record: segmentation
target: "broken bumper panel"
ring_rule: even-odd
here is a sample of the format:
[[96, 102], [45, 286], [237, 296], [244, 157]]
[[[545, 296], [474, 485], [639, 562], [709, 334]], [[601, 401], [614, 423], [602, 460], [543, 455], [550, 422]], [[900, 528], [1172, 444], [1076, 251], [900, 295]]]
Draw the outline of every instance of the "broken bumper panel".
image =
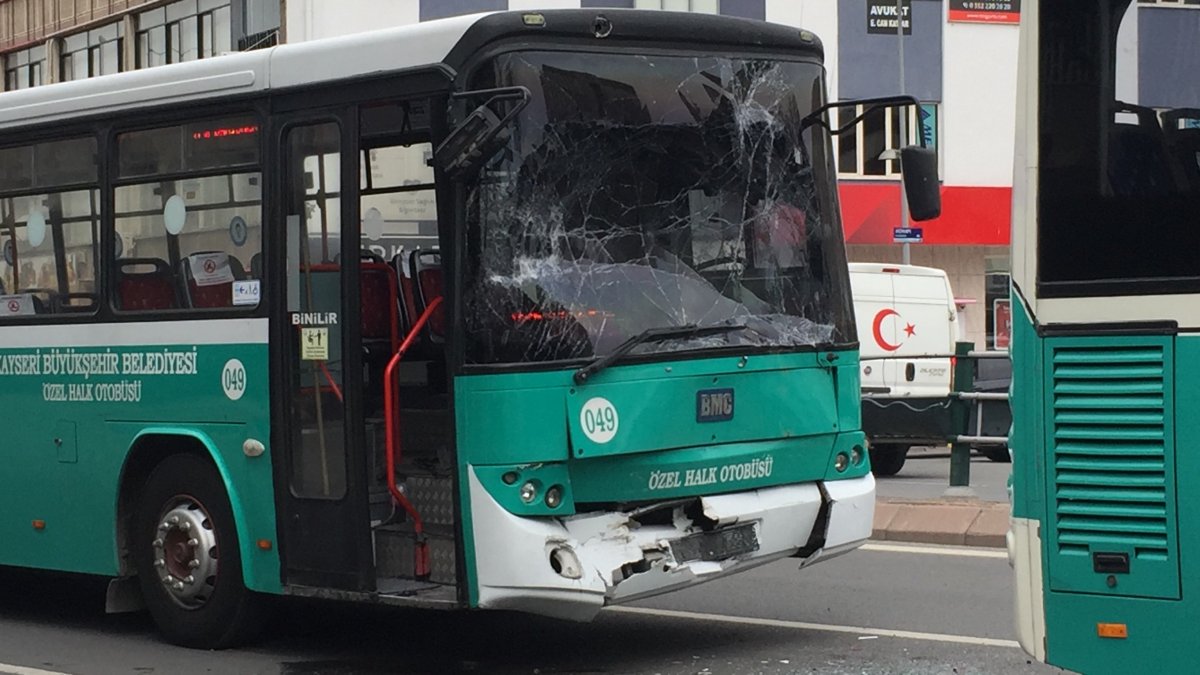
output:
[[703, 582], [793, 555], [812, 541], [823, 541], [823, 546], [805, 558], [802, 565], [852, 550], [870, 537], [873, 517], [875, 485], [873, 475], [822, 484], [830, 503], [827, 520], [820, 518], [823, 491], [816, 482], [699, 498], [707, 528], [724, 534], [697, 538], [703, 530], [678, 507], [670, 525], [640, 525], [624, 512], [589, 513], [562, 519], [516, 517], [494, 501], [470, 470], [469, 479], [478, 607], [507, 609], [578, 620], [591, 620], [604, 605], [622, 603]]

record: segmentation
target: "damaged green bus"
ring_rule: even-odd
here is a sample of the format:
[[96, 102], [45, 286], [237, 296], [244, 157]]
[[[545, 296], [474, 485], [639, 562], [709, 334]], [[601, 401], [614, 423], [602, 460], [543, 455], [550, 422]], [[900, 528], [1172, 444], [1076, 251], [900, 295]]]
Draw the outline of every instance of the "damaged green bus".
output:
[[875, 488], [861, 430], [856, 336], [836, 193], [820, 42], [808, 31], [725, 17], [637, 11], [566, 10], [469, 16], [0, 94], [0, 244], [0, 385], [9, 419], [0, 484], [0, 565], [110, 576], [109, 610], [147, 608], [169, 641], [212, 649], [239, 643], [262, 625], [262, 596], [281, 594], [435, 608], [500, 608], [585, 620], [604, 607], [710, 580], [790, 556], [799, 567], [852, 550], [871, 535]]

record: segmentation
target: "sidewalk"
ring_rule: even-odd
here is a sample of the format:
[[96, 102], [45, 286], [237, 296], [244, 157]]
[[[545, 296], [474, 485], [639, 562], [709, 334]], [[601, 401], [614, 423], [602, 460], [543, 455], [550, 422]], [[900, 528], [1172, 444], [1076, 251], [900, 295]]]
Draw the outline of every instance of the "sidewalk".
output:
[[1009, 525], [1010, 507], [1008, 503], [954, 498], [915, 500], [879, 498], [876, 503], [873, 540], [952, 545], [959, 545], [1003, 548]]

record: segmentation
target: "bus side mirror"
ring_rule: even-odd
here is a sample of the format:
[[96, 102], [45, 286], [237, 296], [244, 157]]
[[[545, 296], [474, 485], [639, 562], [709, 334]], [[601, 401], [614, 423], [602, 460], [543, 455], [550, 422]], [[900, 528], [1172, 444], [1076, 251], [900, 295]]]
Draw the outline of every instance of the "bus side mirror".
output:
[[[511, 135], [511, 126], [517, 114], [527, 105], [531, 98], [529, 90], [523, 86], [461, 92], [451, 98], [462, 99], [488, 97], [485, 103], [476, 108], [446, 136], [434, 152], [433, 163], [452, 179], [458, 179], [477, 171], [494, 156], [508, 141]], [[508, 111], [500, 115], [494, 108], [500, 105], [508, 105]]]
[[934, 219], [941, 215], [940, 185], [938, 180], [937, 153], [936, 149], [920, 146], [908, 146], [900, 149], [900, 162], [904, 180], [906, 198], [911, 219], [918, 222]]
[[434, 154], [434, 162], [451, 178], [457, 178], [476, 171], [493, 156], [508, 141], [509, 133], [499, 116], [485, 104], [477, 108], [458, 126], [454, 129], [438, 147]]

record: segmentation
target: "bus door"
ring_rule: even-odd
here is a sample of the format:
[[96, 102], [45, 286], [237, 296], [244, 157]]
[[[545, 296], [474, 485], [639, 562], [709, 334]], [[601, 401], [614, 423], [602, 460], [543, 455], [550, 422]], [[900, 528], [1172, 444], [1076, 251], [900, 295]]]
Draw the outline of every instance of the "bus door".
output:
[[279, 210], [283, 218], [277, 230], [287, 242], [274, 248], [285, 270], [285, 298], [275, 340], [276, 369], [285, 401], [277, 407], [276, 437], [287, 446], [277, 457], [283, 466], [276, 474], [280, 487], [281, 552], [286, 584], [360, 591], [374, 590], [360, 400], [363, 378], [359, 312], [359, 228], [353, 225], [357, 216], [358, 162], [353, 159], [354, 140], [342, 118], [286, 123], [280, 135], [283, 167]]

